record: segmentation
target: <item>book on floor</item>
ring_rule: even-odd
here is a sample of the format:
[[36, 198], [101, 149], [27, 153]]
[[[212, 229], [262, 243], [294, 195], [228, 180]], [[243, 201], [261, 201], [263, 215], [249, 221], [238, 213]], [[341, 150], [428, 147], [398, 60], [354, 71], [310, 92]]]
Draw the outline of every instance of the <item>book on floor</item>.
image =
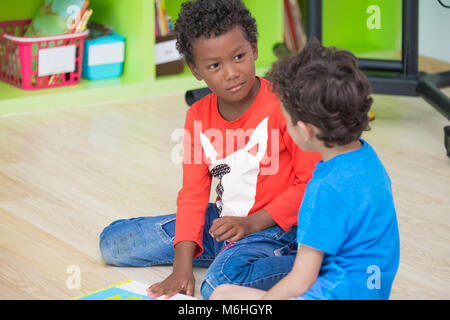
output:
[[[146, 293], [146, 289], [150, 286], [143, 283], [137, 281], [131, 280], [127, 280], [127, 281], [119, 283], [115, 285], [92, 292], [75, 298], [72, 300], [163, 300], [163, 297], [156, 299], [148, 297]], [[167, 300], [196, 300], [198, 299], [182, 294], [176, 294], [176, 295]]]

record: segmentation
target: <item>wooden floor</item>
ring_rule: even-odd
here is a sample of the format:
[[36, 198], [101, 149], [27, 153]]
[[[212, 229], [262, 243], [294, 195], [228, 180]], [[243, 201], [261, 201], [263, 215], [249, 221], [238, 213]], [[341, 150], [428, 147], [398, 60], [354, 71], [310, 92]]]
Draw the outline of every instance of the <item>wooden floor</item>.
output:
[[[131, 278], [149, 284], [161, 280], [170, 273], [171, 267], [139, 268], [115, 268], [103, 265], [98, 248], [98, 237], [103, 228], [115, 219], [172, 213], [176, 210], [176, 197], [181, 184], [181, 165], [171, 162], [180, 141], [171, 139], [171, 133], [183, 127], [186, 108], [182, 94], [157, 98], [122, 101], [108, 104], [0, 117], [0, 299], [69, 299]], [[421, 99], [386, 96], [375, 96], [374, 112], [376, 116], [372, 131], [365, 134], [364, 138], [377, 150], [392, 179], [401, 237], [401, 263], [391, 294], [391, 299], [450, 299], [450, 159], [446, 157], [443, 144], [443, 127], [450, 123]], [[81, 271], [80, 288], [73, 288], [72, 276], [70, 267]], [[196, 296], [200, 297], [199, 288], [204, 269], [196, 269]]]

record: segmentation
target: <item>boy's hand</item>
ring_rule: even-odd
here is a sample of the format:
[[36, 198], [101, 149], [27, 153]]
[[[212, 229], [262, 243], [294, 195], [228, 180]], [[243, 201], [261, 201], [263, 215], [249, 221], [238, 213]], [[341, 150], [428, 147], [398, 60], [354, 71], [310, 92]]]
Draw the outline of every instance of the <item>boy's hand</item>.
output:
[[181, 292], [189, 296], [194, 296], [195, 279], [192, 268], [193, 257], [197, 246], [195, 242], [187, 241], [182, 241], [175, 246], [173, 270], [172, 274], [167, 277], [164, 281], [154, 284], [147, 289], [148, 296], [152, 298], [157, 298], [163, 295], [168, 299], [174, 295]]
[[209, 232], [214, 239], [215, 237], [218, 242], [224, 241], [233, 242], [240, 240], [249, 234], [250, 234], [250, 228], [249, 224], [248, 217], [236, 217], [228, 216], [214, 220]]
[[189, 296], [193, 296], [194, 292], [195, 283], [195, 279], [192, 271], [190, 272], [177, 272], [175, 271], [170, 275], [163, 281], [155, 284], [151, 286], [147, 289], [147, 293], [149, 297], [153, 298], [157, 298], [165, 294], [165, 298], [168, 299], [178, 293], [183, 293]]
[[276, 223], [264, 209], [245, 217], [238, 217], [230, 216], [219, 218], [214, 220], [209, 232], [217, 241], [222, 241], [235, 242], [240, 240], [246, 236], [266, 229], [275, 226]]

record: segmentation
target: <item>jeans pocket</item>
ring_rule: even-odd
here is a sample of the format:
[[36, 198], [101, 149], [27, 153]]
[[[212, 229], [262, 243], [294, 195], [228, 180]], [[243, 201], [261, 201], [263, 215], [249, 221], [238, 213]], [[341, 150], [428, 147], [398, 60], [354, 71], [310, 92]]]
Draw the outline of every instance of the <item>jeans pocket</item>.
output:
[[173, 242], [175, 237], [175, 228], [176, 218], [172, 217], [168, 219], [159, 223], [160, 232], [162, 233], [162, 240], [169, 242]]

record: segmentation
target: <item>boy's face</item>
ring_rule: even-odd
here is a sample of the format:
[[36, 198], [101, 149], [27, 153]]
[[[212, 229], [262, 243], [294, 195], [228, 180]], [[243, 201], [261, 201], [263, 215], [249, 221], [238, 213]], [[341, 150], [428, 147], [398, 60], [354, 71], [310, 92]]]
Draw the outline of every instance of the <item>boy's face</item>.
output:
[[227, 33], [214, 37], [208, 39], [204, 38], [197, 39], [193, 44], [193, 50], [195, 65], [189, 65], [192, 72], [198, 80], [204, 80], [210, 89], [222, 100], [229, 103], [234, 103], [242, 101], [252, 94], [252, 90], [255, 83], [255, 66], [254, 62], [258, 56], [257, 44], [251, 44], [245, 37], [242, 28], [237, 26]]

